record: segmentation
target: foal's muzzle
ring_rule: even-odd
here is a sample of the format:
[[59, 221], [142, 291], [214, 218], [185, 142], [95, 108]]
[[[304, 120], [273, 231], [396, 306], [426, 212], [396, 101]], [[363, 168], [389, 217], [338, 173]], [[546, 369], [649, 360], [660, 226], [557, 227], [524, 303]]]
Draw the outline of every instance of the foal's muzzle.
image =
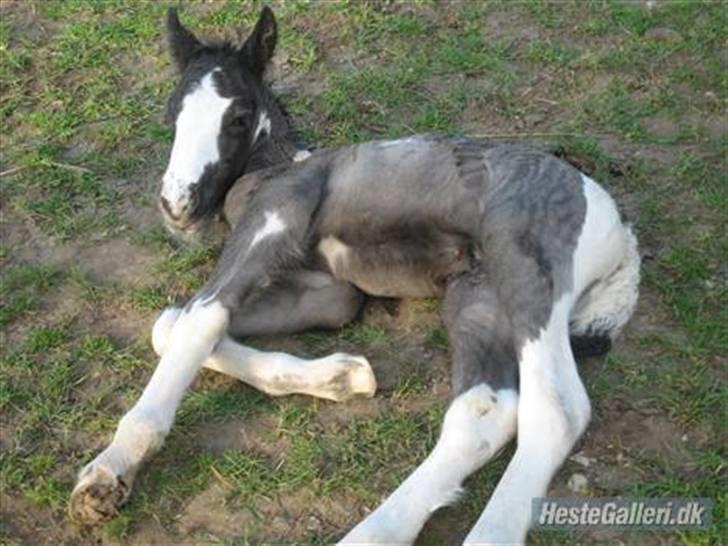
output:
[[168, 199], [163, 196], [159, 196], [159, 208], [163, 215], [164, 221], [166, 225], [174, 230], [181, 231], [189, 231], [195, 223], [194, 215], [197, 204], [197, 200], [194, 194], [188, 200], [183, 203], [170, 203]]

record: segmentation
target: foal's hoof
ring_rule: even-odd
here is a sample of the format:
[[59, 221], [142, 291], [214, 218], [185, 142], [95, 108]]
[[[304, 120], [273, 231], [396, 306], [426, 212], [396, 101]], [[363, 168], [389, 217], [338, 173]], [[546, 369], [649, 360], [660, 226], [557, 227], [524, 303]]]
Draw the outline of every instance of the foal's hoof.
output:
[[71, 495], [69, 506], [69, 514], [71, 519], [78, 523], [86, 525], [94, 525], [110, 519], [117, 514], [119, 508], [129, 495], [129, 487], [108, 468], [104, 465], [91, 465], [82, 471], [81, 475]]
[[367, 359], [361, 356], [354, 356], [343, 353], [337, 353], [329, 357], [336, 368], [340, 368], [329, 385], [329, 394], [325, 397], [338, 402], [344, 401], [354, 397], [373, 397], [377, 387], [376, 379], [370, 364]]
[[358, 396], [373, 397], [376, 391], [377, 385], [375, 376], [370, 364], [367, 359], [363, 357], [350, 356], [348, 357], [353, 363], [349, 375], [349, 384], [352, 396]]

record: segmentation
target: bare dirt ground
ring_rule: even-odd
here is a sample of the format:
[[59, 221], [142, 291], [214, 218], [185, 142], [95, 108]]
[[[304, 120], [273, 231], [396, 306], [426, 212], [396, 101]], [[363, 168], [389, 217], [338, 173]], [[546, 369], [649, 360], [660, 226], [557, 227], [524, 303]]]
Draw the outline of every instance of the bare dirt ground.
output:
[[[434, 443], [449, 395], [447, 338], [440, 325], [437, 301], [371, 301], [361, 321], [340, 331], [254, 341], [254, 346], [313, 356], [339, 350], [368, 356], [381, 386], [376, 398], [337, 404], [296, 397], [272, 400], [229, 378], [205, 370], [196, 382], [164, 449], [141, 474], [129, 503], [115, 520], [101, 528], [84, 529], [69, 522], [64, 507], [78, 470], [110, 440], [116, 421], [139, 395], [155, 364], [148, 333], [161, 308], [190, 296], [211, 268], [219, 247], [188, 247], [164, 235], [155, 210], [155, 194], [172, 138], [160, 119], [175, 77], [164, 50], [163, 6], [160, 2], [4, 1], [0, 5], [0, 139], [0, 235], [2, 352], [0, 363], [0, 545], [332, 543], [378, 504], [425, 456]], [[605, 184], [638, 231], [644, 266], [642, 296], [633, 320], [608, 357], [579, 362], [593, 404], [593, 422], [552, 484], [550, 495], [712, 497], [716, 507], [708, 531], [596, 531], [531, 533], [533, 544], [719, 545], [725, 532], [726, 300], [726, 82], [725, 78], [726, 14], [718, 3], [637, 2], [629, 4], [518, 2], [274, 3], [282, 36], [269, 79], [287, 107], [303, 141], [320, 146], [431, 130], [529, 142], [552, 149]], [[416, 544], [457, 544], [477, 518], [513, 450], [508, 450], [467, 482], [464, 500], [435, 514]], [[194, 30], [214, 31], [231, 25], [250, 29], [259, 8], [242, 2], [186, 2], [182, 15]]]

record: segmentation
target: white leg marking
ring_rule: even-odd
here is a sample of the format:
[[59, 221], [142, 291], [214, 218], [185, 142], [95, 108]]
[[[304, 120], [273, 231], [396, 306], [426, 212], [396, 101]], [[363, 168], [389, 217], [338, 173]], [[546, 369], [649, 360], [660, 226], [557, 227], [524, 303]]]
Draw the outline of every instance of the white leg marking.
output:
[[[320, 359], [306, 360], [284, 353], [261, 352], [238, 343], [225, 335], [218, 343], [213, 352], [204, 363], [204, 367], [236, 378], [272, 396], [280, 396], [294, 394], [303, 394], [335, 401], [343, 401], [355, 396], [372, 397], [376, 390], [376, 381], [370, 365], [364, 357], [337, 353]], [[162, 355], [168, 342], [168, 337], [181, 310], [177, 308], [167, 308], [154, 325], [152, 336], [152, 343], [157, 354]]]
[[280, 217], [278, 213], [274, 211], [272, 212], [267, 211], [264, 213], [265, 217], [265, 225], [255, 233], [249, 247], [251, 249], [257, 245], [262, 240], [269, 236], [285, 231], [286, 225]]
[[467, 537], [465, 544], [479, 545], [524, 544], [531, 519], [532, 498], [543, 496], [553, 475], [566, 457], [589, 420], [590, 412], [589, 400], [579, 377], [569, 344], [568, 333], [568, 313], [573, 297], [567, 294], [554, 307], [550, 321], [539, 337], [526, 343], [521, 352], [519, 363], [520, 383], [520, 402], [518, 412], [518, 448], [483, 513]]
[[272, 396], [281, 396], [293, 394], [302, 394], [334, 401], [343, 401], [355, 396], [372, 397], [376, 390], [376, 381], [369, 362], [363, 357], [337, 353], [320, 359], [305, 360], [286, 353], [264, 353], [241, 345], [226, 336], [218, 345], [212, 355], [205, 363], [205, 367], [234, 377]]
[[163, 178], [163, 184], [161, 194], [168, 202], [174, 215], [181, 215], [190, 198], [192, 186], [198, 183], [207, 164], [213, 164], [219, 160], [219, 152], [217, 142], [221, 130], [223, 117], [233, 99], [221, 97], [215, 86], [213, 76], [221, 68], [215, 68], [201, 79], [199, 86], [185, 97], [175, 125], [175, 137], [169, 163]]
[[172, 425], [175, 412], [185, 392], [205, 360], [224, 333], [228, 322], [228, 311], [217, 301], [205, 306], [197, 303], [177, 318], [163, 356], [139, 400], [129, 412], [121, 419], [111, 444], [80, 472], [78, 482], [72, 494], [70, 510], [73, 516], [82, 521], [91, 522], [99, 521], [113, 514], [126, 497], [130, 486], [141, 463], [161, 446]]
[[186, 390], [217, 343], [223, 336], [228, 323], [229, 313], [219, 302], [215, 301], [206, 305], [194, 304], [190, 310], [182, 312], [176, 321], [165, 351], [157, 368], [139, 400], [128, 414], [147, 415], [162, 426], [162, 430], [168, 431], [171, 427], [175, 411]]
[[399, 487], [383, 504], [350, 532], [340, 543], [348, 545], [391, 544], [403, 545], [412, 543], [433, 511], [456, 500], [461, 492], [462, 481], [496, 454], [515, 435], [518, 394], [512, 390], [501, 390], [494, 393], [486, 384], [481, 384], [458, 396], [447, 411], [438, 443], [430, 455]]

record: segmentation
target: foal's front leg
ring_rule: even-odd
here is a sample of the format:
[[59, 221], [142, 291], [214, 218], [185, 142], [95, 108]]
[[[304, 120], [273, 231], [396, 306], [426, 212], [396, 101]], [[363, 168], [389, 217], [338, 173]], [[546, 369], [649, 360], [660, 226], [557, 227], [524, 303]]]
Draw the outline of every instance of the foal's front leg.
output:
[[251, 212], [238, 226], [223, 252], [215, 273], [198, 295], [190, 302], [174, 325], [169, 342], [158, 366], [139, 400], [120, 422], [111, 445], [82, 470], [71, 497], [70, 514], [77, 521], [93, 524], [111, 517], [128, 496], [133, 479], [142, 462], [160, 448], [173, 423], [175, 412], [186, 390], [227, 329], [232, 309], [246, 303], [287, 268], [298, 266], [306, 251], [305, 244], [313, 214], [321, 203], [323, 182], [315, 171], [305, 178], [294, 175], [277, 181], [257, 195], [258, 202], [251, 203]]
[[198, 299], [192, 301], [177, 320], [168, 343], [168, 348], [137, 403], [122, 418], [110, 445], [80, 472], [78, 480], [71, 497], [70, 512], [72, 518], [80, 522], [93, 524], [112, 516], [129, 495], [132, 483], [141, 463], [160, 448], [173, 423], [175, 412], [186, 390], [195, 377], [202, 364], [224, 333], [229, 320], [229, 311], [218, 301], [203, 302]]
[[[335, 353], [322, 358], [308, 360], [280, 352], [263, 352], [237, 342], [226, 334], [218, 343], [204, 363], [204, 367], [238, 379], [271, 396], [283, 396], [293, 394], [302, 394], [338, 402], [342, 402], [356, 396], [372, 397], [376, 390], [376, 379], [367, 358], [341, 353]], [[182, 308], [167, 308], [155, 323], [152, 338], [155, 351], [161, 356], [167, 347], [172, 329], [181, 312]]]

